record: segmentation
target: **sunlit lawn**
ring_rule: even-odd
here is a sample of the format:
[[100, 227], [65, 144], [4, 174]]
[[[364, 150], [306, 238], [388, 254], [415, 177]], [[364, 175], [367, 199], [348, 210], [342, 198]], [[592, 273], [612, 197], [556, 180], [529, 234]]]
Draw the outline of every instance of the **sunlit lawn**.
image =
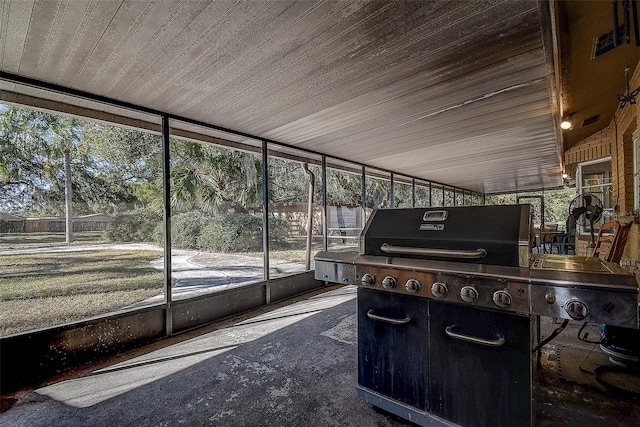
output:
[[[30, 248], [60, 246], [66, 245], [65, 238], [65, 233], [0, 233], [0, 250]], [[102, 231], [85, 231], [74, 233], [74, 240], [70, 245], [82, 245], [107, 243]]]
[[[163, 290], [163, 272], [151, 267], [149, 262], [162, 256], [160, 251], [106, 249], [72, 252], [8, 255], [0, 255], [0, 335], [4, 335], [61, 324], [111, 312], [160, 294]], [[64, 245], [64, 233], [28, 233], [24, 234], [0, 234], [0, 250], [48, 247]], [[305, 255], [304, 242], [300, 240], [291, 245], [295, 248], [271, 250], [270, 257], [273, 261], [285, 261], [304, 264]], [[105, 243], [102, 232], [80, 232], [74, 234], [74, 245]], [[358, 250], [354, 246], [333, 244], [330, 250]], [[203, 259], [202, 265], [206, 265], [207, 253], [201, 253], [192, 260]], [[238, 254], [259, 258], [263, 256], [261, 252]], [[321, 245], [315, 241], [311, 256], [315, 255]]]
[[0, 336], [28, 330], [65, 323], [113, 311], [162, 293], [163, 287], [163, 272], [151, 267], [149, 262], [160, 257], [162, 252], [138, 250], [106, 250], [26, 255], [0, 255]]

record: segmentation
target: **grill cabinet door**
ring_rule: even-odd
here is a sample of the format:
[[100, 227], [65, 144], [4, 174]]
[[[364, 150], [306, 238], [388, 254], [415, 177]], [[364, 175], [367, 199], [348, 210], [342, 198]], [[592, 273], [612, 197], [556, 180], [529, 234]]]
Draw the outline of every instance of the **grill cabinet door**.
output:
[[[433, 301], [429, 305], [431, 328], [430, 332], [431, 364], [430, 384], [431, 400], [431, 413], [464, 426], [524, 426], [532, 424], [532, 402], [531, 321], [529, 317]], [[451, 331], [492, 341], [504, 336], [505, 342], [502, 346], [493, 347], [464, 341], [448, 336], [444, 329], [453, 325]]]
[[[358, 371], [359, 385], [422, 410], [428, 410], [427, 376], [428, 372], [428, 299], [387, 292], [358, 288], [358, 353], [359, 367]], [[408, 323], [399, 325], [372, 319], [366, 314], [371, 310], [374, 315], [392, 319], [411, 319]]]

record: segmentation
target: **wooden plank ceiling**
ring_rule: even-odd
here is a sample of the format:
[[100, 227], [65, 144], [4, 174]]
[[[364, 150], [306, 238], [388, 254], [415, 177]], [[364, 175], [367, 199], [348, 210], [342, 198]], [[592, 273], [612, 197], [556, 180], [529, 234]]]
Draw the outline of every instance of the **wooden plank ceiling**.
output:
[[73, 103], [73, 99], [15, 83], [15, 75], [126, 102], [377, 167], [478, 192], [495, 193], [557, 187], [562, 185], [561, 151], [556, 129], [557, 115], [554, 104], [552, 56], [543, 42], [544, 13], [536, 1], [265, 1], [45, 0], [4, 0], [1, 5], [0, 38], [0, 87], [7, 97], [10, 92]]

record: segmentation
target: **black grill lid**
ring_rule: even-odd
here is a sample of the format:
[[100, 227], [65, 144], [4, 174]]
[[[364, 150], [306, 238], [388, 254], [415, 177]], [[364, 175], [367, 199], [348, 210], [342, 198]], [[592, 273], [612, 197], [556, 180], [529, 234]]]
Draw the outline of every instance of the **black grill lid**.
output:
[[413, 258], [434, 259], [509, 266], [528, 266], [530, 223], [530, 205], [497, 205], [495, 206], [478, 206], [398, 209], [381, 209], [373, 212], [363, 232], [360, 253], [366, 255], [393, 256]]

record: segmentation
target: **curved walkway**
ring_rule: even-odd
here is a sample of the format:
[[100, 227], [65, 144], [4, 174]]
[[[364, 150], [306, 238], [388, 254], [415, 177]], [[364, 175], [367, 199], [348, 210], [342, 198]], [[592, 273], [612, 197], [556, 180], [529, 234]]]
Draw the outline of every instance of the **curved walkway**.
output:
[[[179, 299], [193, 296], [198, 293], [211, 292], [212, 288], [216, 290], [222, 290], [243, 283], [263, 280], [264, 274], [263, 259], [244, 255], [221, 253], [213, 253], [174, 249], [171, 256], [171, 263], [172, 277], [175, 281], [172, 293], [173, 299]], [[163, 248], [155, 245], [134, 243], [115, 244], [62, 246], [0, 250], [0, 256], [7, 255], [96, 251], [108, 249], [123, 250], [151, 250], [162, 252]], [[304, 271], [304, 264], [298, 263], [271, 260], [270, 265], [271, 275], [275, 276], [295, 273]], [[151, 261], [151, 266], [159, 270], [164, 270], [164, 256]], [[164, 295], [159, 295], [134, 305], [136, 306], [163, 301]]]

